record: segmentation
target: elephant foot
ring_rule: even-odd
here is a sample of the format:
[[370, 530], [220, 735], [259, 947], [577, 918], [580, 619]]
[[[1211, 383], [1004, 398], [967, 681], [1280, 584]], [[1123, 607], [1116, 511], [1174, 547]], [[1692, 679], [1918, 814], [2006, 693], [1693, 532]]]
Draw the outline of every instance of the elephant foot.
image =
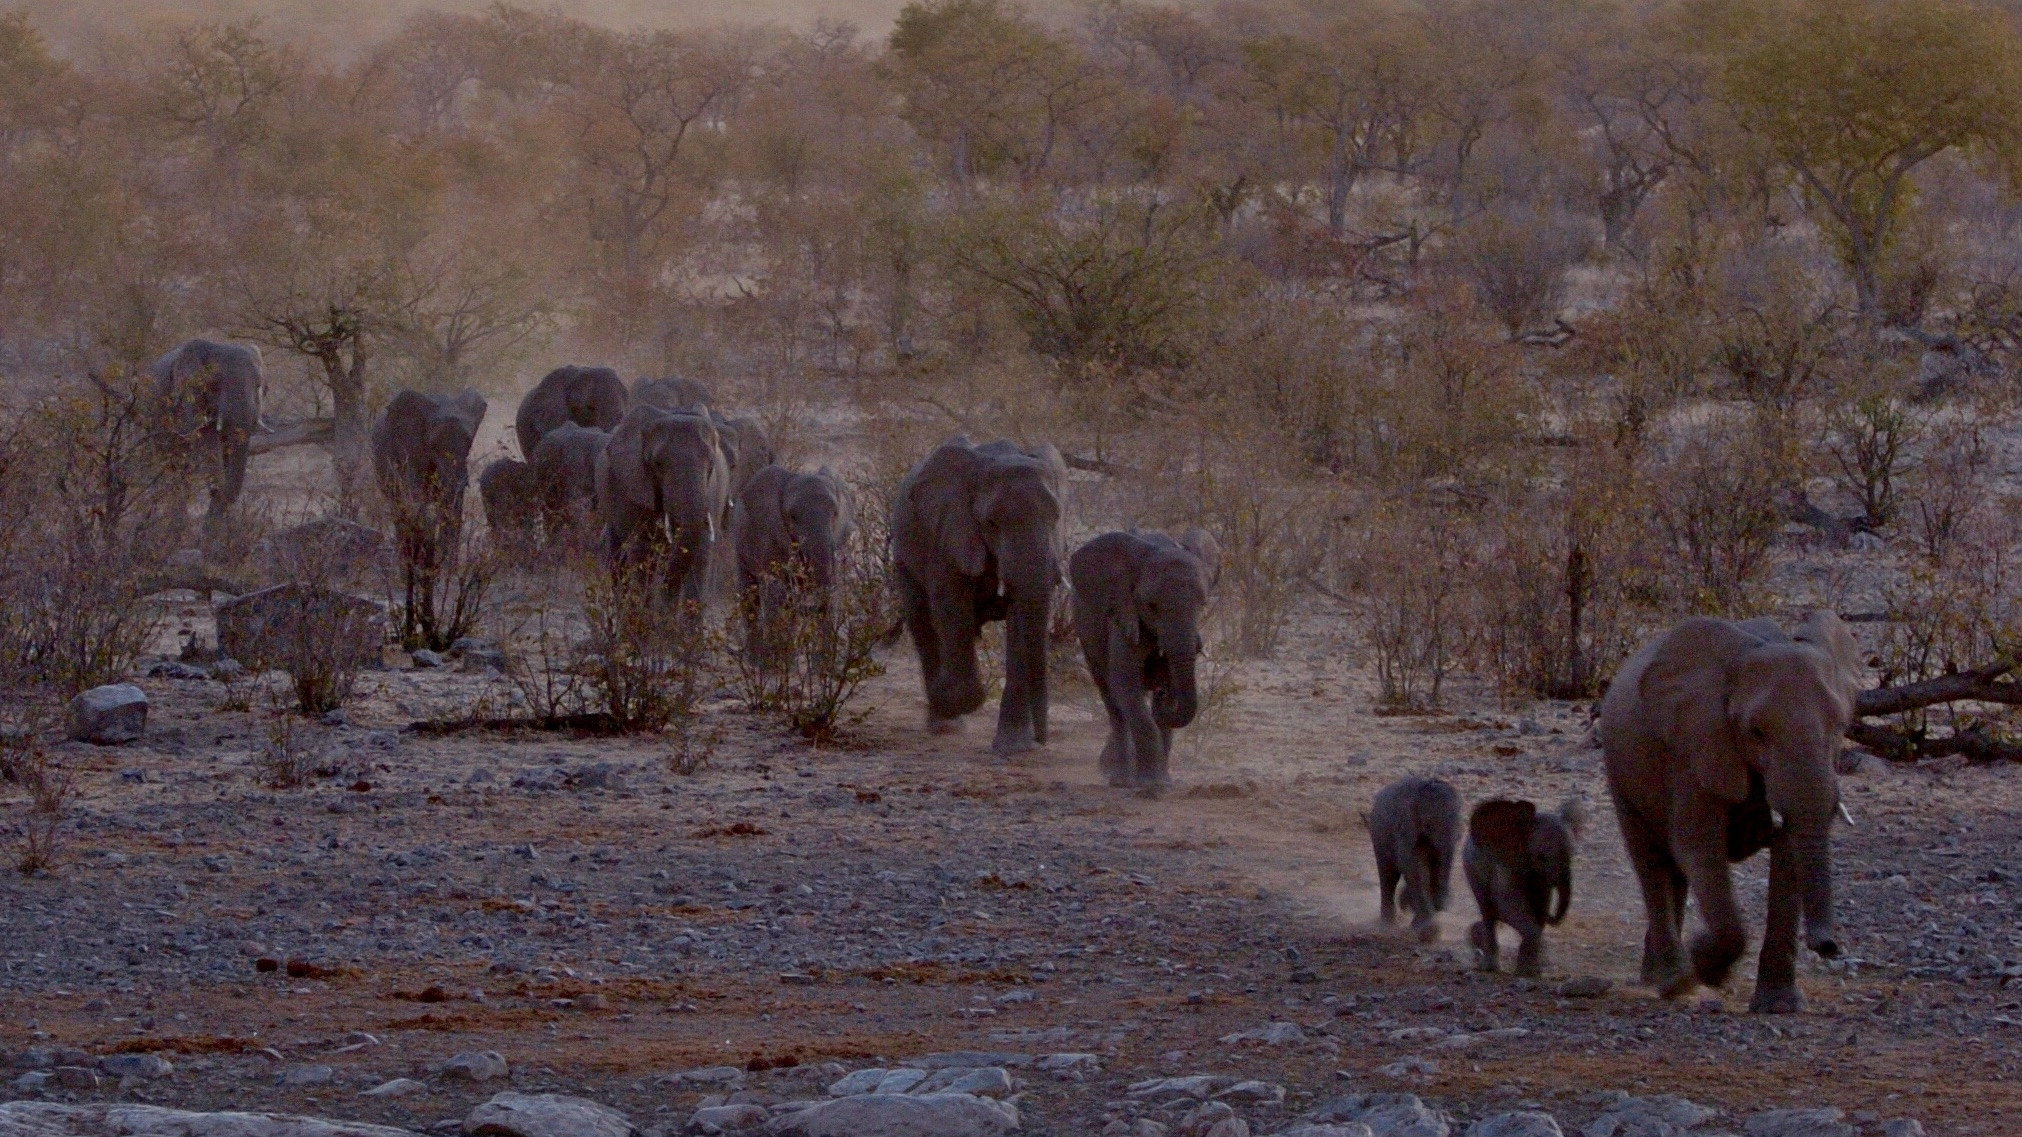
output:
[[1696, 977], [1690, 971], [1682, 971], [1655, 984], [1661, 997], [1667, 1000], [1674, 1000], [1690, 995], [1699, 985]]
[[1747, 935], [1738, 931], [1717, 931], [1709, 929], [1694, 938], [1691, 948], [1692, 971], [1698, 981], [1708, 987], [1717, 988], [1724, 985], [1730, 969], [1747, 948]]
[[1807, 1004], [1802, 993], [1796, 985], [1775, 987], [1759, 984], [1751, 1000], [1750, 1009], [1751, 1013], [1776, 1014], [1791, 1014], [1804, 1012]]
[[1478, 922], [1469, 929], [1469, 941], [1474, 951], [1476, 968], [1480, 970], [1494, 972], [1497, 968], [1497, 948], [1494, 932], [1483, 923]]
[[1541, 948], [1520, 950], [1513, 972], [1516, 977], [1534, 979], [1540, 978], [1543, 971], [1543, 954]]
[[992, 752], [1001, 756], [1015, 755], [1038, 749], [1039, 745], [1028, 730], [1008, 733], [1000, 731], [993, 742], [991, 748]]
[[961, 735], [965, 730], [965, 720], [960, 717], [940, 717], [929, 715], [927, 722], [927, 730], [931, 735], [942, 736]]
[[1412, 930], [1418, 942], [1422, 944], [1433, 944], [1440, 938], [1441, 928], [1437, 920], [1428, 919], [1423, 921], [1414, 921]]
[[1145, 800], [1157, 800], [1162, 799], [1169, 787], [1166, 783], [1150, 783], [1148, 784], [1138, 784], [1135, 789], [1135, 796]]

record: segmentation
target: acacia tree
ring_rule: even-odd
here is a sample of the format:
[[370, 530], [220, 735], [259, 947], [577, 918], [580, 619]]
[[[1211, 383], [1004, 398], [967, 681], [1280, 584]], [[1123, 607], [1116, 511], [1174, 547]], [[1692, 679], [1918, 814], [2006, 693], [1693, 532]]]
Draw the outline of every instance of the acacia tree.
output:
[[1863, 316], [1878, 317], [1886, 263], [1915, 197], [1914, 172], [1928, 160], [1947, 151], [1982, 150], [2012, 157], [2015, 128], [2022, 123], [2022, 85], [2015, 34], [2004, 20], [1981, 9], [1945, 0], [1792, 0], [1772, 12], [1752, 34], [1737, 40], [1723, 70], [1724, 87], [1744, 128], [1762, 138], [1800, 186], [1806, 205], [1825, 231], [1853, 283]]

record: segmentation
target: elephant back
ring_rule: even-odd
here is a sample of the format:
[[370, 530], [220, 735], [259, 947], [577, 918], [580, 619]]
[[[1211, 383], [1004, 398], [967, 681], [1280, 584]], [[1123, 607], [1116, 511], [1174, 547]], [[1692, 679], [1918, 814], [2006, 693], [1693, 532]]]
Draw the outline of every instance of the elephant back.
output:
[[640, 378], [632, 391], [632, 401], [670, 411], [710, 405], [714, 402], [711, 390], [699, 381], [682, 377]]
[[568, 364], [551, 370], [525, 398], [515, 413], [515, 433], [523, 457], [530, 461], [537, 444], [550, 432], [567, 423], [605, 431], [614, 430], [629, 407], [631, 397], [614, 369]]

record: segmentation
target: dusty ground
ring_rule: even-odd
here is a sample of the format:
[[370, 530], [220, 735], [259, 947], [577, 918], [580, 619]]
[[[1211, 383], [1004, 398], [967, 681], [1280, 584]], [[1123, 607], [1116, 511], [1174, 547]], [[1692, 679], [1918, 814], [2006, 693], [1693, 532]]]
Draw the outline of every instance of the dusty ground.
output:
[[[958, 738], [929, 738], [918, 726], [917, 675], [902, 645], [868, 697], [874, 712], [843, 748], [814, 751], [721, 699], [705, 715], [713, 761], [693, 777], [668, 772], [664, 742], [489, 733], [433, 737], [400, 730], [413, 720], [462, 713], [500, 685], [480, 675], [398, 669], [369, 674], [344, 726], [307, 728], [338, 774], [296, 791], [263, 789], [255, 762], [274, 723], [272, 712], [220, 710], [220, 683], [142, 679], [155, 704], [148, 741], [124, 748], [65, 747], [80, 784], [57, 873], [0, 876], [0, 1054], [54, 1046], [172, 1052], [177, 1072], [125, 1092], [181, 1107], [249, 1106], [423, 1126], [462, 1115], [498, 1087], [452, 1087], [381, 1104], [356, 1094], [392, 1076], [424, 1077], [458, 1051], [497, 1049], [514, 1064], [514, 1085], [573, 1091], [623, 1108], [642, 1126], [681, 1120], [706, 1089], [654, 1081], [691, 1066], [799, 1062], [746, 1083], [781, 1100], [808, 1092], [810, 1067], [955, 1050], [1098, 1052], [1106, 1068], [1085, 1081], [1032, 1080], [1022, 1104], [1030, 1133], [1094, 1133], [1131, 1081], [1154, 1074], [1235, 1073], [1288, 1085], [1287, 1105], [1249, 1113], [1259, 1127], [1344, 1090], [1409, 1089], [1467, 1118], [1535, 1099], [1569, 1122], [1592, 1115], [1588, 1091], [1675, 1092], [1734, 1111], [1821, 1104], [1921, 1119], [1932, 1134], [2022, 1132], [2022, 982], [2001, 986], [2022, 954], [2013, 770], [1879, 769], [1846, 778], [1856, 828], [1839, 830], [1840, 917], [1853, 960], [1805, 963], [1811, 1013], [1779, 1019], [1730, 1013], [1711, 1000], [1666, 1004], [1623, 986], [1601, 999], [1557, 998], [1551, 987], [1568, 974], [1633, 980], [1641, 910], [1620, 850], [1582, 705], [1542, 705], [1517, 714], [1465, 690], [1448, 716], [1378, 717], [1350, 644], [1309, 640], [1279, 661], [1229, 666], [1230, 690], [1178, 754], [1179, 793], [1149, 802], [1096, 783], [1100, 728], [1084, 684], [1060, 682], [1051, 747], [1007, 762], [987, 755], [987, 717]], [[1550, 937], [1552, 978], [1539, 985], [1469, 972], [1457, 947], [1473, 909], [1459, 881], [1442, 944], [1425, 949], [1374, 926], [1373, 874], [1359, 815], [1380, 785], [1406, 772], [1438, 772], [1472, 800], [1514, 792], [1548, 804], [1582, 791], [1595, 802], [1571, 918]], [[1456, 1044], [1390, 1039], [1403, 1028], [1528, 1028], [1525, 1036]], [[1304, 1041], [1268, 1046], [1217, 1040], [1277, 1020], [1301, 1024]], [[309, 961], [316, 977], [256, 972], [257, 957]], [[286, 1071], [322, 1064], [333, 1082], [279, 1086]], [[0, 817], [20, 817], [19, 789], [0, 784]], [[1745, 1007], [1749, 976], [1740, 977], [1726, 1005]], [[1759, 904], [1760, 864], [1742, 872]]]

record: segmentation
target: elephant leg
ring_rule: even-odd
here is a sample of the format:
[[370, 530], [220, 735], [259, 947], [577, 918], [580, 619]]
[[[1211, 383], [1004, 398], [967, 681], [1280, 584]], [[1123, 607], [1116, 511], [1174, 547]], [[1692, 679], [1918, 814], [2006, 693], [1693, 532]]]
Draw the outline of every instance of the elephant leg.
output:
[[[1733, 963], [1747, 950], [1747, 936], [1733, 888], [1726, 856], [1725, 810], [1686, 810], [1681, 810], [1676, 830], [1693, 838], [1694, 847], [1673, 846], [1681, 867], [1707, 927], [1692, 939], [1690, 949], [1694, 975], [1701, 984], [1715, 988], [1722, 986]], [[1681, 994], [1690, 988], [1691, 977], [1682, 976], [1664, 991], [1668, 998]]]
[[1770, 845], [1770, 870], [1766, 903], [1768, 919], [1758, 964], [1756, 986], [1751, 1001], [1750, 1011], [1761, 1013], [1797, 1013], [1805, 1008], [1804, 998], [1796, 982], [1796, 963], [1801, 906], [1797, 863], [1786, 838], [1782, 834]]
[[1407, 881], [1405, 888], [1405, 905], [1413, 912], [1412, 929], [1421, 943], [1431, 943], [1437, 940], [1440, 929], [1433, 913], [1431, 867], [1423, 849], [1413, 848], [1406, 859]]
[[1142, 649], [1129, 643], [1121, 630], [1112, 623], [1108, 629], [1109, 687], [1122, 719], [1131, 760], [1128, 772], [1131, 783], [1139, 789], [1157, 792], [1164, 788], [1161, 740], [1144, 682]]
[[977, 628], [972, 618], [973, 605], [968, 582], [961, 580], [943, 580], [925, 589], [925, 611], [936, 652], [933, 670], [926, 672], [927, 660], [922, 657], [931, 728], [937, 732], [953, 729], [952, 722], [980, 708], [985, 700], [976, 657]]
[[228, 428], [218, 432], [218, 467], [209, 505], [208, 516], [213, 523], [221, 521], [235, 504], [243, 489], [250, 449], [250, 438], [246, 432]]
[[1518, 977], [1535, 978], [1541, 974], [1543, 962], [1543, 926], [1539, 913], [1531, 909], [1513, 877], [1509, 873], [1498, 871], [1495, 883], [1495, 901], [1499, 917], [1519, 935], [1520, 943], [1513, 973]]
[[1396, 919], [1395, 895], [1401, 876], [1394, 859], [1378, 854], [1378, 867], [1380, 895], [1380, 918], [1385, 925], [1395, 924]]
[[1496, 930], [1500, 915], [1492, 880], [1483, 878], [1475, 872], [1474, 861], [1469, 861], [1468, 880], [1482, 918], [1469, 928], [1469, 941], [1476, 954], [1476, 964], [1481, 970], [1494, 971], [1498, 964], [1498, 947]]
[[1685, 894], [1685, 879], [1664, 846], [1663, 836], [1637, 814], [1618, 802], [1617, 810], [1628, 855], [1637, 876], [1646, 906], [1647, 924], [1639, 979], [1645, 986], [1669, 988], [1686, 972], [1679, 938]]

